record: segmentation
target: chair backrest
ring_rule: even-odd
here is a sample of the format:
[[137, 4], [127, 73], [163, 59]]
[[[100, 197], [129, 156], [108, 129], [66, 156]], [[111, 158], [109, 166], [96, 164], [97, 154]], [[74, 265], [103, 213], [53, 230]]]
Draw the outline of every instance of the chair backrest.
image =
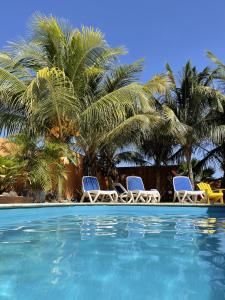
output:
[[141, 177], [133, 176], [128, 176], [126, 179], [127, 186], [127, 190], [130, 191], [139, 190], [143, 191], [145, 190], [143, 182]]
[[114, 186], [115, 189], [118, 194], [128, 193], [127, 192], [127, 191], [122, 184], [118, 183], [115, 183]]
[[183, 176], [177, 176], [173, 178], [173, 186], [175, 191], [179, 191], [184, 190], [189, 191], [193, 191], [193, 188], [190, 181], [189, 177]]
[[82, 187], [83, 191], [97, 190], [101, 190], [100, 189], [99, 183], [97, 178], [92, 176], [83, 176], [82, 181]]
[[197, 184], [198, 188], [201, 190], [205, 191], [210, 194], [214, 192], [212, 190], [210, 184], [204, 183], [205, 182], [201, 182]]

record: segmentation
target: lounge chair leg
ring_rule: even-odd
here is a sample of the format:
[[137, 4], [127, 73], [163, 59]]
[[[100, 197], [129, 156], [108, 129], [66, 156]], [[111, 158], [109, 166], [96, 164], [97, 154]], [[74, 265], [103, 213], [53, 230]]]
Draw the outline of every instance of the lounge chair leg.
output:
[[118, 202], [118, 195], [119, 194], [115, 193], [115, 197], [114, 201], [117, 202]]
[[152, 201], [153, 200], [155, 204], [156, 203], [158, 202], [157, 197], [158, 196], [153, 195], [152, 197], [153, 199], [151, 199], [151, 203]]
[[90, 193], [87, 193], [87, 196], [90, 202], [93, 203], [94, 202], [92, 198]]
[[151, 196], [148, 195], [146, 201], [146, 203], [150, 203], [152, 200]]
[[129, 202], [128, 196], [126, 196], [125, 200], [122, 196], [122, 202], [125, 203]]
[[174, 193], [173, 202], [177, 202], [176, 201], [177, 196], [176, 193]]
[[190, 202], [194, 202], [194, 200], [192, 200], [191, 196], [188, 196], [187, 194], [187, 198]]
[[[187, 196], [187, 195], [186, 191], [183, 195], [183, 196], [180, 200], [179, 198], [180, 202], [182, 202], [183, 203]], [[190, 197], [188, 197], [188, 200], [190, 200]]]
[[111, 194], [110, 196], [109, 194], [110, 202], [114, 202], [114, 200]]
[[196, 204], [197, 202], [197, 195], [194, 195], [193, 198], [193, 200]]
[[141, 201], [142, 202], [146, 203], [145, 202], [147, 201], [143, 198], [144, 197], [140, 195], [139, 198]]
[[134, 204], [134, 197], [132, 193], [130, 193], [127, 195], [127, 199], [130, 198], [127, 202], [128, 203], [132, 203], [133, 202]]
[[80, 200], [81, 204], [83, 202], [85, 198], [85, 194], [83, 194], [81, 198], [81, 202]]
[[119, 200], [120, 202], [125, 203], [127, 202], [128, 196], [125, 197], [125, 200], [123, 195], [120, 195], [118, 199], [117, 198], [117, 202], [119, 198]]
[[204, 194], [201, 194], [201, 199], [204, 203], [204, 201], [207, 202], [207, 197], [205, 196], [205, 192]]
[[96, 194], [96, 195], [93, 200], [91, 197], [91, 202], [93, 203], [97, 202], [98, 198], [100, 194]]
[[134, 199], [134, 203], [137, 203], [139, 199], [140, 195], [139, 193], [136, 197], [133, 195]]
[[159, 193], [158, 200], [158, 204], [160, 202], [161, 198], [161, 197]]

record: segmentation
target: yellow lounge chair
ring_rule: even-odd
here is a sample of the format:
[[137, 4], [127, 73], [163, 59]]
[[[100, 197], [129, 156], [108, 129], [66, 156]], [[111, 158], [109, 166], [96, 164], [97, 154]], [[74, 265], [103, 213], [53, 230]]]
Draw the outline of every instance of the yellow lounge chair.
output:
[[208, 201], [209, 205], [212, 200], [213, 204], [215, 202], [221, 202], [219, 203], [224, 204], [223, 197], [223, 190], [225, 190], [225, 189], [212, 190], [211, 185], [203, 182], [199, 182], [201, 183], [197, 184], [198, 188], [201, 190], [205, 191], [207, 196]]

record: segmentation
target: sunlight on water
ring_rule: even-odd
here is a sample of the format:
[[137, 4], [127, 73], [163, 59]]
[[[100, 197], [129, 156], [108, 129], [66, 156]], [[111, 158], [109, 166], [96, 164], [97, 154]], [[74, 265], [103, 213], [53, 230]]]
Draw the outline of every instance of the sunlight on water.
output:
[[1, 256], [0, 273], [0, 299], [21, 299], [25, 300], [44, 299], [88, 300], [93, 299], [107, 300], [114, 299], [133, 299], [137, 300], [154, 299], [166, 300], [213, 299], [219, 300], [225, 299], [225, 218], [217, 218], [174, 216], [159, 217], [155, 216], [111, 216], [66, 216], [40, 221], [32, 221], [5, 227], [0, 227], [0, 252]]

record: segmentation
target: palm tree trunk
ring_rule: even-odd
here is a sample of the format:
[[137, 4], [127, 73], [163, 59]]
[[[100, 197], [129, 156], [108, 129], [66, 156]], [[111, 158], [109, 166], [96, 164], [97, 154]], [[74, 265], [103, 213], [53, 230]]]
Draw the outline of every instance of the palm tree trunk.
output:
[[63, 200], [63, 179], [60, 175], [58, 178], [58, 186], [57, 199], [59, 202]]
[[83, 175], [85, 176], [89, 175], [88, 166], [89, 165], [88, 161], [88, 157], [89, 156], [85, 155], [83, 161]]
[[223, 171], [223, 176], [221, 182], [221, 188], [225, 188], [225, 142], [222, 146], [222, 150], [223, 164], [222, 162], [221, 167]]
[[96, 165], [96, 155], [88, 153], [86, 153], [84, 157], [83, 164], [83, 174], [86, 176], [96, 176], [97, 172]]
[[160, 163], [158, 162], [157, 161], [155, 167], [156, 165], [156, 175], [155, 173], [156, 181], [156, 189], [160, 191], [160, 180], [161, 182], [160, 178], [161, 180]]
[[118, 172], [114, 164], [111, 164], [108, 169], [107, 175], [109, 184], [109, 188], [108, 186], [109, 189], [113, 189], [113, 186], [116, 181], [116, 180], [118, 177]]
[[188, 174], [191, 182], [194, 187], [194, 178], [192, 164], [192, 151], [190, 147], [188, 147], [184, 149], [184, 153], [187, 164], [188, 170]]

